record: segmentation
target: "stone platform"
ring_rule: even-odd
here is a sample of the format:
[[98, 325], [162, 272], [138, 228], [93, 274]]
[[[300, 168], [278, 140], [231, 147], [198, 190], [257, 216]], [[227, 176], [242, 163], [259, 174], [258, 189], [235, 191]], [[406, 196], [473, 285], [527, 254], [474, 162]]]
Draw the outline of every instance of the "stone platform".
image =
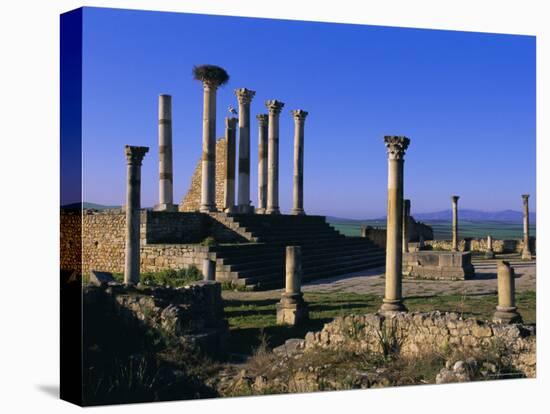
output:
[[471, 261], [471, 252], [431, 251], [417, 251], [415, 252], [404, 253], [403, 258], [403, 276], [411, 278], [438, 280], [466, 280], [475, 277], [475, 270]]

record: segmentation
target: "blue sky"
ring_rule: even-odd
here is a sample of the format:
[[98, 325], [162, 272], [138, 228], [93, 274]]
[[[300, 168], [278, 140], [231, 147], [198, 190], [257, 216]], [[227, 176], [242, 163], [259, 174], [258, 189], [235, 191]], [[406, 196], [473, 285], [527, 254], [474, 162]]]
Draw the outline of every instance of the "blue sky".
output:
[[451, 194], [460, 194], [460, 207], [490, 211], [521, 208], [521, 193], [531, 193], [531, 209], [535, 211], [535, 37], [523, 36], [215, 16], [91, 8], [84, 9], [83, 54], [83, 200], [104, 204], [122, 204], [125, 192], [125, 163], [123, 149], [125, 144], [150, 146], [142, 168], [142, 206], [152, 206], [158, 199], [157, 108], [158, 93], [173, 95], [174, 199], [178, 204], [185, 194], [201, 152], [202, 87], [191, 76], [192, 65], [207, 63], [223, 66], [230, 75], [230, 82], [218, 91], [217, 136], [222, 137], [227, 105], [238, 106], [233, 90], [244, 86], [257, 92], [252, 104], [252, 158], [251, 199], [257, 201], [257, 124], [254, 115], [266, 112], [265, 99], [277, 99], [286, 103], [280, 120], [280, 203], [283, 213], [291, 209], [293, 132], [292, 108], [308, 110], [305, 134], [305, 208], [307, 213], [356, 218], [383, 217], [386, 206], [387, 163], [383, 135], [406, 135], [412, 140], [405, 160], [405, 197], [412, 199], [412, 213], [449, 209]]

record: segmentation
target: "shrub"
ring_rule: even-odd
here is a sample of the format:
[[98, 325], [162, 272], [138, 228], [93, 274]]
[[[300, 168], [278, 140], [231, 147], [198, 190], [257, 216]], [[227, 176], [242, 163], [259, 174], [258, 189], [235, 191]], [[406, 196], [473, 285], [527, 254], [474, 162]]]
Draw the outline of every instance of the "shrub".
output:
[[156, 285], [160, 286], [181, 287], [187, 285], [192, 282], [202, 280], [203, 277], [201, 272], [194, 266], [190, 266], [189, 268], [175, 270], [173, 269], [169, 269], [157, 272], [146, 272], [141, 274], [141, 283], [145, 285], [152, 286]]
[[217, 243], [214, 237], [210, 236], [209, 236], [202, 240], [202, 241], [200, 244], [200, 245], [205, 246], [215, 246]]

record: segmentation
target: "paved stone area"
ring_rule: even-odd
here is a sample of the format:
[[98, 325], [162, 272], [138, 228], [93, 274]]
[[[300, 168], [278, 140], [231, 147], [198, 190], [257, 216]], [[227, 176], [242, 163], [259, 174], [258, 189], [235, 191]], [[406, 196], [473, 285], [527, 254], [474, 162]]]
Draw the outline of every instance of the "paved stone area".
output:
[[[493, 293], [497, 292], [497, 260], [474, 259], [473, 264], [475, 268], [475, 278], [467, 281], [443, 281], [431, 280], [403, 279], [403, 296], [427, 296], [437, 294], [445, 295], [452, 294], [465, 294], [469, 295]], [[349, 292], [384, 295], [384, 267], [331, 278], [314, 281], [304, 285], [301, 289], [306, 292]], [[513, 256], [504, 258], [510, 262], [516, 273], [516, 291], [536, 291], [536, 261], [523, 261], [519, 258]]]

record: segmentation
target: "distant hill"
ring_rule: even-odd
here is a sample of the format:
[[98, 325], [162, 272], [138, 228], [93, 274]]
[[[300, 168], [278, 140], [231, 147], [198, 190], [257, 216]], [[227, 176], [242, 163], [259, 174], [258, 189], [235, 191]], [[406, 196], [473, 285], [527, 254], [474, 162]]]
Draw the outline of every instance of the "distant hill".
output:
[[[485, 222], [490, 221], [499, 222], [520, 223], [523, 219], [523, 213], [520, 211], [510, 210], [506, 210], [494, 212], [489, 212], [477, 210], [463, 209], [459, 209], [458, 213], [459, 215], [459, 220], [462, 220], [474, 222]], [[452, 209], [437, 212], [427, 213], [417, 213], [413, 215], [416, 220], [425, 221], [452, 221]], [[530, 221], [535, 222], [536, 218], [536, 213], [529, 213]]]
[[75, 203], [64, 205], [61, 207], [64, 209], [80, 209], [81, 207], [85, 209], [93, 209], [97, 210], [114, 209], [122, 207], [120, 206], [109, 206], [93, 203], [88, 202], [85, 202], [81, 203]]

